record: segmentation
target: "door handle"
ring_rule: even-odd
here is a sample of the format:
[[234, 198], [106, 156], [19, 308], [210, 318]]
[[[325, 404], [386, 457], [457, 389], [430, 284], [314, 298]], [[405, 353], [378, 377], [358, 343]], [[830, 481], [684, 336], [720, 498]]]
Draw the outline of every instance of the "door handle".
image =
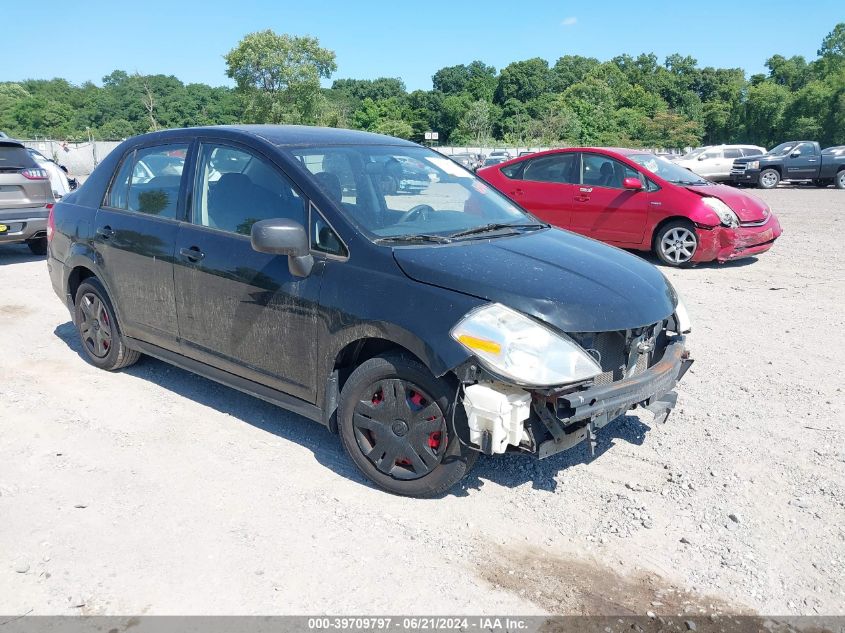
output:
[[96, 236], [104, 240], [107, 240], [115, 236], [115, 231], [108, 225], [103, 227], [97, 228], [95, 232]]
[[197, 262], [203, 259], [205, 255], [198, 247], [194, 246], [188, 248], [181, 248], [179, 252], [182, 257], [192, 262]]
[[591, 193], [593, 189], [593, 188], [590, 187], [590, 188], [581, 187], [579, 190], [580, 192], [585, 193]]

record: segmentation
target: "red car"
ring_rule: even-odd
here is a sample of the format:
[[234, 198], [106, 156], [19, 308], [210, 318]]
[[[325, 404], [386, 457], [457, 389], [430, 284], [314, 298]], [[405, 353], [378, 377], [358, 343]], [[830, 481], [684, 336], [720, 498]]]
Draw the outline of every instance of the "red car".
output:
[[680, 266], [709, 261], [723, 262], [759, 254], [769, 250], [782, 231], [778, 220], [765, 203], [756, 197], [733, 188], [708, 181], [664, 158], [640, 150], [596, 148], [568, 148], [537, 153], [479, 170], [478, 175], [536, 216], [554, 225], [627, 249], [652, 251], [666, 264]]

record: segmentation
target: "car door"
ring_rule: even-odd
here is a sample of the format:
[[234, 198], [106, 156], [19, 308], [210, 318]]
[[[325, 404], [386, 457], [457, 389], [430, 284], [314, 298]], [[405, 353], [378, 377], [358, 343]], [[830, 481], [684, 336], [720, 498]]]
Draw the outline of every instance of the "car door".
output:
[[[173, 275], [174, 246], [183, 202], [186, 176], [184, 166], [190, 143], [185, 141], [138, 148], [128, 153], [124, 158], [95, 217], [94, 245], [100, 259], [103, 279], [119, 317], [124, 334], [164, 347], [175, 348], [178, 332]], [[162, 158], [154, 171], [146, 164]]]
[[542, 156], [511, 165], [501, 170], [507, 180], [506, 194], [523, 207], [541, 219], [561, 228], [569, 228], [574, 192], [574, 184], [577, 178], [578, 169], [577, 152], [566, 152]]
[[705, 178], [710, 178], [717, 173], [724, 158], [723, 150], [719, 149], [708, 150], [698, 157], [693, 171], [697, 174]]
[[579, 185], [575, 185], [575, 194], [571, 217], [571, 227], [575, 232], [604, 241], [617, 244], [640, 244], [645, 231], [647, 216], [647, 194], [645, 190], [633, 190], [622, 188], [623, 180], [628, 177], [644, 179], [634, 168], [606, 155], [582, 151]]
[[181, 225], [176, 240], [175, 282], [177, 293], [177, 314], [183, 354], [310, 402], [316, 398], [316, 311], [322, 269], [319, 265], [305, 278], [291, 275], [287, 257], [256, 252], [251, 246], [250, 235], [252, 224], [261, 219], [288, 218], [306, 225], [305, 199], [280, 169], [266, 157], [253, 149], [220, 141], [208, 140], [199, 144], [192, 188], [190, 222]]
[[730, 172], [732, 168], [734, 160], [743, 156], [742, 151], [738, 148], [724, 148], [722, 158], [718, 161], [709, 177], [710, 179], [719, 180], [723, 180], [729, 178]]
[[814, 144], [807, 142], [803, 143], [799, 143], [787, 156], [785, 162], [785, 174], [784, 179], [813, 179], [818, 176], [820, 161], [820, 156], [816, 154]]

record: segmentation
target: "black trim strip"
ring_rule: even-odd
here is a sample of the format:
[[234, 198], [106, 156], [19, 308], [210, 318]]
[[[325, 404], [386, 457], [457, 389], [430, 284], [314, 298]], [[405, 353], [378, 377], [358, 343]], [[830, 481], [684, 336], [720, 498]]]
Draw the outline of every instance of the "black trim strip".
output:
[[208, 365], [146, 342], [129, 337], [124, 337], [128, 347], [149, 355], [201, 376], [260, 399], [325, 425], [326, 420], [320, 407], [261, 384]]

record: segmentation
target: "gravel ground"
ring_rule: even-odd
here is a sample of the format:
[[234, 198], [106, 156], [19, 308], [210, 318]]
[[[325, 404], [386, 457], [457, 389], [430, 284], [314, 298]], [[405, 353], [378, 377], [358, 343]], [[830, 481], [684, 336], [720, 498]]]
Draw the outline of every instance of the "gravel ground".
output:
[[649, 414], [629, 415], [603, 429], [595, 458], [583, 446], [541, 462], [515, 457], [482, 459], [463, 485], [440, 499], [419, 501], [390, 496], [370, 487], [351, 466], [335, 437], [320, 426], [150, 358], [118, 374], [103, 373], [84, 362], [67, 312], [53, 293], [43, 263], [18, 246], [0, 248], [0, 556], [0, 613], [176, 614], [393, 613], [583, 613], [708, 612], [845, 615], [845, 399], [839, 363], [845, 354], [845, 267], [841, 247], [845, 191], [783, 188], [762, 194], [780, 217], [786, 232], [770, 253], [734, 264], [665, 271], [685, 298], [695, 324], [691, 344], [696, 363], [682, 384], [679, 407], [665, 425], [654, 425]]

